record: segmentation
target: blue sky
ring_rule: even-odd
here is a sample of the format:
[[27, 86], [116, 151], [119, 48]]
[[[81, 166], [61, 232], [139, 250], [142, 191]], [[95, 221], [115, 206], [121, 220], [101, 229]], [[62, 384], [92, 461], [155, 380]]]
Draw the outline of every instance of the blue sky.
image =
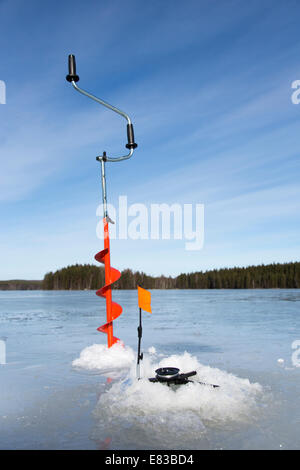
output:
[[184, 240], [112, 240], [112, 265], [122, 269], [128, 267], [149, 273], [170, 275], [214, 268], [299, 260], [300, 236], [300, 172], [299, 145], [300, 106], [291, 102], [291, 83], [300, 78], [299, 1], [287, 1], [193, 1], [80, 1], [49, 2], [8, 0], [0, 2], [0, 79], [6, 82], [7, 103], [0, 106], [0, 221], [0, 279], [40, 279], [48, 271], [75, 263], [93, 263], [95, 253], [102, 248], [102, 241], [96, 237], [96, 208], [101, 201], [100, 169], [94, 157], [106, 149], [111, 155], [120, 155], [124, 149], [125, 121], [75, 92], [65, 80], [68, 53], [75, 53], [82, 87], [127, 111], [134, 123], [138, 148], [131, 161], [107, 165], [108, 191], [109, 202], [117, 205], [119, 195], [127, 195], [129, 203], [201, 203], [205, 205], [205, 240], [203, 250], [186, 252]]

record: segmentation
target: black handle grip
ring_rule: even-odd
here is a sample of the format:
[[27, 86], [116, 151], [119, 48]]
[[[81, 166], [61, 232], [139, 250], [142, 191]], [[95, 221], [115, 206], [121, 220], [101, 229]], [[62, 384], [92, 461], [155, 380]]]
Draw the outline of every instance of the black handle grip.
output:
[[126, 148], [130, 149], [134, 149], [138, 146], [137, 145], [134, 141], [134, 134], [133, 125], [131, 124], [127, 124], [127, 133], [128, 143], [126, 144]]
[[198, 373], [195, 371], [190, 371], [192, 372], [184, 373], [180, 374], [181, 379], [182, 378], [187, 378], [195, 375]]
[[75, 56], [72, 54], [70, 54], [68, 58], [69, 72], [70, 75], [76, 75], [76, 65]]
[[70, 54], [68, 58], [68, 61], [69, 73], [66, 77], [66, 80], [70, 82], [74, 81], [75, 82], [79, 81], [79, 77], [76, 73], [76, 65], [75, 56], [72, 54]]

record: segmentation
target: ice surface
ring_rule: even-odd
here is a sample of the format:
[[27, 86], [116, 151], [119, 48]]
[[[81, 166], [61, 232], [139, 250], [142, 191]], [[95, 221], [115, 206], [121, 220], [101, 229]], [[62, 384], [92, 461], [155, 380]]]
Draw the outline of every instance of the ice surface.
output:
[[[0, 292], [0, 336], [6, 338], [6, 363], [0, 366], [0, 449], [165, 449], [300, 449], [299, 422], [300, 373], [293, 360], [298, 352], [293, 346], [299, 341], [300, 321], [299, 310], [300, 294], [299, 290], [152, 291], [153, 315], [143, 315], [143, 327], [141, 381], [136, 381], [136, 360], [138, 313], [136, 291], [114, 291], [114, 299], [124, 307], [124, 313], [114, 324], [114, 333], [125, 342], [125, 347], [115, 346], [109, 352], [104, 344], [106, 337], [96, 329], [105, 319], [105, 302], [90, 291], [16, 292]], [[175, 388], [148, 382], [147, 378], [155, 376], [155, 368], [164, 366], [177, 366], [184, 372], [196, 369], [198, 374], [190, 380], [219, 384], [221, 388], [215, 389], [192, 383]]]
[[[196, 445], [201, 436], [205, 435], [206, 426], [221, 426], [236, 422], [244, 423], [252, 421], [259, 416], [259, 400], [263, 393], [263, 388], [257, 383], [250, 383], [249, 379], [244, 379], [216, 368], [201, 364], [196, 357], [186, 352], [161, 358], [154, 348], [149, 348], [152, 354], [144, 354], [141, 368], [142, 374], [141, 380], [136, 379], [136, 359], [134, 351], [130, 348], [117, 344], [110, 348], [100, 344], [85, 348], [81, 353], [79, 358], [74, 361], [73, 365], [88, 369], [96, 368], [115, 378], [115, 372], [122, 369], [122, 376], [113, 381], [101, 395], [94, 413], [98, 421], [98, 431], [101, 435], [109, 430], [110, 435], [118, 435], [120, 429], [126, 429], [126, 439], [138, 439], [141, 433], [145, 441], [150, 443], [153, 436], [165, 447], [172, 447], [176, 441], [177, 447], [192, 442]], [[185, 385], [169, 387], [165, 384], [149, 382], [148, 378], [155, 376], [155, 369], [168, 366], [178, 367], [182, 373], [197, 370], [197, 375], [191, 378], [192, 382]], [[218, 384], [221, 388], [214, 388], [200, 384], [199, 381], [209, 384]], [[124, 441], [124, 436], [118, 436], [118, 440]]]
[[[217, 422], [221, 423], [230, 420], [248, 420], [255, 409], [256, 399], [260, 397], [263, 392], [261, 385], [218, 369], [201, 364], [196, 357], [184, 351], [184, 354], [168, 356], [156, 361], [156, 355], [145, 355], [141, 364], [142, 380], [136, 380], [135, 352], [129, 347], [124, 348], [118, 344], [109, 349], [103, 345], [94, 345], [83, 350], [79, 358], [72, 362], [74, 366], [80, 366], [89, 369], [93, 367], [106, 372], [122, 369], [123, 377], [114, 383], [101, 397], [98, 408], [105, 408], [117, 416], [128, 415], [150, 415], [163, 412], [180, 413], [184, 411], [192, 411], [206, 421]], [[155, 376], [155, 369], [168, 366], [178, 367], [182, 373], [197, 370], [197, 375], [190, 378], [192, 382], [182, 386], [169, 387], [160, 383], [151, 383], [147, 378]], [[200, 381], [209, 384], [219, 384], [219, 389], [197, 383]]]

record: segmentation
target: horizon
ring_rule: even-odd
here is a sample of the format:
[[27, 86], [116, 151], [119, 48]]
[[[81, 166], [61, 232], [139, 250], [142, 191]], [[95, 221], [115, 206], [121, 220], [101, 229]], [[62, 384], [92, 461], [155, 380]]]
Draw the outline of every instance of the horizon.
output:
[[108, 201], [116, 206], [119, 195], [126, 195], [130, 204], [204, 205], [204, 246], [197, 251], [187, 251], [182, 239], [117, 239], [111, 241], [111, 265], [120, 270], [142, 271], [151, 276], [177, 276], [183, 273], [267, 264], [296, 262], [300, 252], [300, 165], [298, 140], [300, 116], [300, 104], [295, 98], [295, 81], [300, 80], [300, 43], [298, 22], [299, 4], [293, 0], [288, 5], [267, 0], [246, 3], [230, 0], [224, 4], [218, 1], [162, 2], [155, 0], [149, 4], [131, 0], [127, 2], [66, 1], [53, 7], [53, 2], [6, 0], [0, 4], [1, 39], [0, 82], [5, 84], [5, 99], [0, 95], [0, 152], [2, 165], [0, 177], [1, 256], [0, 280], [35, 280], [66, 265], [93, 263], [94, 256], [103, 245], [96, 232], [99, 219], [96, 213], [101, 200], [100, 169], [95, 157], [104, 150], [114, 156], [123, 153], [125, 141], [124, 123], [111, 113], [76, 93], [66, 81], [68, 53], [76, 56], [79, 86], [126, 111], [132, 119], [138, 148], [130, 161], [107, 166]]
[[[300, 262], [300, 261], [286, 261], [288, 262], [280, 263], [274, 262], [272, 263], [257, 265], [238, 266], [215, 268], [203, 271], [198, 271], [182, 272], [176, 275], [172, 276], [168, 276], [162, 273], [156, 276], [149, 275], [148, 273], [144, 272], [145, 275], [152, 277], [170, 277], [175, 278], [185, 274], [186, 275], [200, 273], [204, 274], [208, 272], [216, 270], [218, 271], [225, 270], [242, 269], [255, 268], [265, 266], [265, 267], [273, 265], [295, 264]], [[59, 268], [54, 271], [49, 271], [45, 273], [42, 279], [29, 279], [19, 278], [0, 280], [0, 284], [2, 282], [21, 281], [42, 282], [45, 276], [50, 273], [54, 273], [63, 269], [67, 269], [77, 265], [81, 266], [88, 265], [94, 266], [100, 269], [104, 269], [104, 266], [99, 265], [91, 263], [77, 264], [64, 266]], [[121, 270], [129, 270], [134, 273], [138, 272], [140, 273], [144, 271], [139, 270], [135, 271], [128, 267]]]

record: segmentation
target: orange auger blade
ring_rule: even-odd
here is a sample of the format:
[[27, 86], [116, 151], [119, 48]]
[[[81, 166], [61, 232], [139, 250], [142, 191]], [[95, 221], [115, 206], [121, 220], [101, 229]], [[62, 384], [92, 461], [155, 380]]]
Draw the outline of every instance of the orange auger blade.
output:
[[105, 285], [96, 292], [96, 296], [97, 295], [106, 299], [106, 312], [107, 322], [103, 325], [96, 329], [106, 334], [107, 333], [108, 347], [110, 347], [117, 342], [120, 341], [118, 338], [113, 336], [113, 321], [121, 315], [122, 311], [122, 307], [117, 303], [112, 301], [111, 285], [115, 282], [120, 278], [121, 274], [118, 270], [110, 266], [110, 258], [109, 235], [108, 222], [105, 217], [103, 220], [104, 224], [104, 249], [95, 255], [95, 260], [105, 265]]

